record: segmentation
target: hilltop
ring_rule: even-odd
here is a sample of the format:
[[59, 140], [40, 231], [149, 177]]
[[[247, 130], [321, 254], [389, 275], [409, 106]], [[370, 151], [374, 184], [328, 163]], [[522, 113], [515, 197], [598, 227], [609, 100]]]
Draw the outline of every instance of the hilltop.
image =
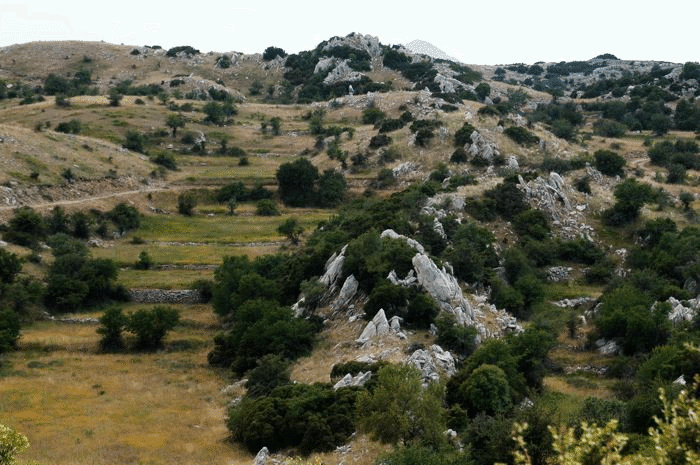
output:
[[[484, 465], [511, 460], [509, 443], [514, 420], [534, 424], [526, 440], [542, 464], [553, 454], [545, 426], [569, 427], [585, 421], [614, 419], [645, 448], [644, 433], [659, 410], [656, 388], [700, 371], [693, 343], [698, 344], [698, 225], [700, 64], [621, 60], [609, 53], [584, 61], [491, 66], [459, 63], [422, 41], [390, 46], [367, 34], [326, 39], [312, 50], [291, 54], [275, 45], [255, 55], [229, 51], [202, 53], [187, 45], [171, 48], [75, 42], [33, 43], [0, 48], [0, 207], [3, 271], [0, 289], [0, 322], [22, 322], [21, 337], [0, 343], [0, 413], [31, 441], [30, 457], [46, 463], [192, 463], [250, 463], [264, 445], [276, 460], [311, 453], [326, 463], [371, 464], [384, 452], [401, 464], [418, 457]], [[155, 352], [142, 351], [134, 336], [125, 335], [120, 351], [108, 354], [97, 330], [111, 303], [134, 315], [156, 303], [176, 307], [182, 321]], [[417, 371], [399, 371], [400, 363], [410, 363]], [[341, 379], [352, 387], [332, 389]]]

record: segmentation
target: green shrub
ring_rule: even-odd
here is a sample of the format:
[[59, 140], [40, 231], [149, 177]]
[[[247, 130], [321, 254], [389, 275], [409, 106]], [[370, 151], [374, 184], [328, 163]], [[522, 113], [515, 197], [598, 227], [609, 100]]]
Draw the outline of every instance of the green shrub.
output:
[[539, 137], [526, 129], [522, 127], [516, 126], [512, 126], [504, 129], [504, 134], [517, 143], [521, 145], [528, 146], [538, 144], [540, 140]]
[[283, 58], [287, 57], [287, 53], [282, 49], [274, 46], [269, 46], [271, 47], [267, 47], [263, 53], [262, 57], [264, 61], [270, 61], [278, 57], [278, 56]]
[[443, 348], [463, 357], [467, 357], [473, 353], [477, 346], [476, 340], [477, 334], [476, 328], [471, 326], [463, 326], [458, 324], [455, 317], [448, 313], [443, 313], [434, 321], [438, 331], [436, 343]]
[[178, 324], [180, 319], [178, 311], [175, 309], [163, 306], [157, 306], [149, 310], [142, 309], [136, 311], [128, 316], [125, 327], [130, 332], [137, 336], [136, 348], [150, 350], [154, 350], [163, 346], [162, 342], [167, 333], [171, 330]]
[[280, 214], [277, 204], [274, 200], [270, 199], [261, 199], [256, 204], [256, 214], [260, 216], [276, 216]]
[[472, 417], [479, 413], [483, 413], [487, 415], [503, 414], [509, 412], [512, 407], [513, 400], [509, 383], [503, 370], [497, 366], [488, 364], [483, 364], [474, 370], [466, 380], [460, 386], [460, 393], [464, 401], [464, 405]]
[[372, 137], [369, 143], [369, 148], [376, 149], [381, 147], [390, 145], [392, 142], [392, 138], [385, 134], [379, 134]]
[[56, 127], [56, 131], [65, 133], [74, 134], [79, 134], [81, 129], [81, 124], [80, 120], [76, 119], [72, 119], [67, 122], [63, 122], [59, 123]]
[[194, 209], [198, 203], [197, 198], [195, 193], [191, 191], [187, 191], [179, 194], [178, 197], [178, 213], [182, 215], [188, 216], [192, 216], [194, 213]]
[[20, 336], [21, 325], [19, 315], [11, 309], [0, 309], [0, 355], [14, 349]]
[[177, 46], [169, 49], [166, 53], [166, 57], [175, 57], [181, 53], [189, 57], [196, 55], [200, 53], [200, 51], [190, 46]]
[[618, 176], [623, 177], [625, 173], [623, 169], [626, 163], [625, 159], [613, 151], [603, 150], [599, 150], [594, 153], [595, 167], [602, 173], [609, 176]]
[[314, 190], [315, 184], [319, 176], [318, 169], [308, 160], [304, 158], [299, 158], [292, 162], [282, 164], [278, 169], [276, 175], [278, 183], [280, 197], [285, 205], [297, 207], [310, 205], [313, 201], [315, 196]]
[[464, 149], [463, 147], [458, 147], [453, 153], [451, 156], [449, 161], [452, 163], [459, 164], [465, 163], [468, 161], [468, 157], [467, 153]]
[[105, 352], [114, 352], [123, 350], [124, 346], [124, 342], [122, 336], [122, 332], [126, 327], [128, 320], [119, 306], [111, 306], [107, 308], [99, 319], [100, 325], [97, 330], [98, 334], [102, 335], [99, 345], [101, 350]]
[[44, 219], [34, 210], [30, 207], [20, 207], [13, 210], [13, 215], [7, 223], [6, 228], [3, 233], [3, 239], [8, 242], [27, 247], [36, 247], [40, 241], [46, 237], [46, 225]]
[[381, 110], [377, 108], [373, 107], [372, 108], [368, 108], [363, 111], [362, 118], [362, 124], [371, 124], [375, 125], [379, 123], [386, 118], [386, 114]]

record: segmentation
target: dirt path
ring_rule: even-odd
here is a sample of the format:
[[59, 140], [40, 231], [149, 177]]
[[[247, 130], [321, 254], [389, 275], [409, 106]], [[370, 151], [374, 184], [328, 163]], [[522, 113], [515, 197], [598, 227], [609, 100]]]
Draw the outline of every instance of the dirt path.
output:
[[38, 208], [42, 208], [67, 205], [74, 205], [116, 197], [168, 190], [168, 188], [162, 187], [150, 187], [141, 189], [116, 192], [95, 196], [91, 196], [70, 200], [63, 200], [47, 202], [26, 202], [19, 205], [4, 206], [0, 206], [0, 211], [6, 211], [13, 210], [20, 207], [26, 206], [38, 209]]

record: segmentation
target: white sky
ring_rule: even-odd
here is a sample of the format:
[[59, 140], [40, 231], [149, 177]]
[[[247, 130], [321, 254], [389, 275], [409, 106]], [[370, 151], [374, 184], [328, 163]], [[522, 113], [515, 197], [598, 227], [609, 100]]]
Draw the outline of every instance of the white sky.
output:
[[425, 40], [466, 64], [505, 64], [522, 62], [587, 60], [603, 53], [612, 53], [621, 59], [683, 62], [700, 60], [697, 27], [700, 16], [700, 3], [695, 0], [667, 0], [660, 2], [645, 0], [507, 0], [413, 1], [352, 0], [345, 2], [326, 0], [250, 0], [167, 2], [120, 0], [94, 1], [55, 0], [0, 4], [0, 46], [33, 41], [76, 40], [101, 41], [130, 45], [159, 45], [166, 49], [181, 45], [190, 45], [201, 51], [259, 53], [272, 44], [292, 53], [312, 49], [321, 41], [355, 32], [377, 36], [383, 44], [390, 45], [409, 42], [415, 39]]

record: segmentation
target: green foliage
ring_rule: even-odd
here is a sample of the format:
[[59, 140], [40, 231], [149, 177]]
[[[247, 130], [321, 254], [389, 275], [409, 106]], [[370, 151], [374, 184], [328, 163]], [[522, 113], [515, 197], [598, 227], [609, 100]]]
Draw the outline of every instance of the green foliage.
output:
[[247, 396], [229, 410], [227, 425], [233, 439], [241, 443], [253, 454], [264, 446], [273, 451], [294, 447], [302, 454], [308, 454], [315, 451], [322, 452], [331, 451], [337, 446], [343, 444], [354, 431], [355, 427], [353, 416], [355, 406], [356, 392], [350, 389], [341, 389], [334, 391], [330, 386], [318, 384], [311, 385], [299, 384], [291, 384], [277, 387], [271, 391], [269, 396], [255, 398]]
[[21, 324], [19, 316], [16, 312], [10, 309], [0, 309], [0, 355], [6, 352], [12, 351], [15, 347], [20, 335]]
[[[583, 422], [575, 428], [568, 428], [558, 431], [553, 427], [549, 427], [553, 440], [553, 446], [556, 453], [548, 463], [556, 465], [585, 465], [597, 463], [628, 465], [652, 465], [691, 464], [700, 462], [700, 446], [697, 433], [700, 423], [695, 413], [700, 406], [700, 401], [692, 396], [690, 392], [697, 391], [697, 379], [691, 390], [683, 389], [675, 400], [670, 401], [665, 392], [661, 389], [660, 402], [664, 416], [653, 417], [655, 425], [639, 433], [647, 432], [649, 446], [644, 448], [626, 447], [632, 437], [617, 432], [618, 421], [614, 418], [601, 427]], [[532, 461], [526, 450], [523, 434], [527, 424], [516, 424], [514, 434], [518, 447], [514, 455], [516, 465], [531, 465]]]
[[105, 352], [114, 352], [123, 350], [124, 346], [124, 342], [122, 336], [122, 332], [126, 327], [128, 320], [121, 307], [112, 305], [107, 308], [99, 319], [100, 327], [96, 330], [102, 337], [99, 343], [101, 350]]
[[56, 131], [71, 134], [79, 134], [81, 129], [81, 124], [80, 120], [76, 119], [72, 119], [67, 122], [63, 122], [59, 123], [56, 127]]
[[138, 260], [135, 265], [135, 269], [143, 270], [147, 270], [153, 267], [154, 263], [152, 258], [150, 256], [146, 251], [141, 251]]
[[595, 167], [602, 173], [609, 176], [617, 176], [624, 177], [624, 171], [623, 169], [626, 163], [625, 159], [615, 152], [607, 150], [598, 150], [594, 153]]
[[538, 136], [529, 131], [525, 128], [518, 126], [512, 126], [504, 129], [504, 134], [520, 145], [531, 146], [539, 143], [540, 140]]
[[9, 284], [13, 282], [15, 278], [22, 268], [22, 260], [17, 255], [2, 248], [0, 251], [0, 284]]
[[202, 107], [202, 111], [205, 115], [204, 122], [211, 123], [217, 125], [224, 125], [227, 121], [228, 118], [223, 105], [215, 101], [212, 101], [207, 103]]
[[362, 124], [371, 124], [375, 125], [379, 123], [386, 118], [386, 114], [381, 110], [375, 107], [371, 107], [364, 110], [362, 114]]
[[443, 348], [463, 357], [467, 357], [473, 353], [477, 346], [476, 340], [477, 334], [476, 328], [472, 326], [463, 326], [458, 324], [455, 317], [448, 313], [444, 312], [436, 318], [435, 323], [438, 330], [436, 343]]
[[399, 276], [405, 276], [413, 268], [412, 259], [416, 252], [405, 241], [388, 238], [381, 238], [376, 230], [369, 230], [350, 242], [346, 251], [346, 256], [343, 266], [343, 275], [348, 276], [352, 273], [358, 281], [362, 289], [369, 293], [379, 284], [385, 283], [386, 277], [393, 268]]
[[616, 121], [610, 120], [602, 119], [595, 122], [593, 126], [593, 130], [594, 134], [604, 137], [619, 138], [624, 136], [628, 128], [623, 124]]
[[392, 143], [393, 139], [389, 136], [385, 134], [377, 134], [371, 138], [368, 147], [372, 149], [377, 149], [381, 147], [390, 145]]
[[312, 324], [307, 320], [294, 318], [290, 309], [280, 306], [274, 301], [258, 299], [247, 300], [236, 308], [228, 315], [235, 324], [228, 332], [217, 335], [214, 341], [216, 345], [208, 357], [210, 363], [217, 366], [230, 367], [233, 372], [241, 374], [256, 366], [256, 360], [267, 354], [278, 354], [288, 359], [294, 359], [307, 353], [311, 348], [314, 338]]
[[464, 406], [473, 416], [477, 413], [483, 413], [490, 415], [500, 414], [509, 412], [512, 407], [512, 396], [509, 383], [503, 370], [497, 366], [488, 364], [484, 364], [476, 368], [464, 382], [459, 387], [460, 394], [464, 402]]
[[517, 214], [513, 219], [513, 227], [522, 240], [529, 238], [536, 240], [542, 240], [549, 236], [550, 232], [550, 228], [549, 221], [545, 213], [538, 209], [527, 209]]
[[13, 215], [7, 223], [7, 227], [3, 233], [3, 239], [8, 242], [27, 247], [37, 247], [39, 242], [46, 237], [46, 226], [43, 218], [34, 210], [30, 207], [20, 207], [12, 211]]
[[247, 375], [248, 380], [245, 384], [248, 396], [255, 397], [269, 396], [276, 387], [285, 385], [290, 383], [290, 367], [288, 362], [278, 355], [274, 354], [269, 354], [260, 358], [257, 362], [257, 366], [249, 371]]
[[16, 459], [16, 455], [25, 451], [29, 446], [29, 441], [25, 436], [15, 431], [13, 428], [0, 424], [0, 462], [4, 465], [14, 465], [17, 463]]
[[137, 336], [136, 348], [148, 350], [154, 350], [162, 347], [162, 342], [167, 333], [171, 330], [179, 323], [180, 319], [178, 311], [172, 308], [163, 306], [156, 306], [149, 310], [142, 309], [136, 311], [128, 316], [125, 327], [130, 332]]
[[281, 234], [285, 235], [294, 245], [298, 244], [301, 235], [304, 231], [304, 228], [301, 226], [296, 218], [287, 218], [276, 230]]
[[632, 222], [638, 218], [640, 209], [645, 203], [650, 202], [653, 198], [653, 192], [651, 186], [647, 184], [637, 182], [635, 179], [631, 178], [620, 183], [615, 187], [614, 194], [617, 200], [616, 204], [603, 212], [602, 217], [605, 224], [613, 226], [621, 226]]
[[318, 204], [320, 207], [327, 208], [335, 207], [343, 201], [347, 190], [347, 185], [344, 176], [340, 173], [330, 169], [324, 171], [317, 181], [318, 199]]
[[602, 337], [619, 341], [625, 354], [632, 355], [639, 352], [648, 352], [655, 347], [665, 342], [670, 332], [670, 324], [667, 317], [668, 310], [666, 306], [658, 305], [652, 308], [652, 302], [650, 298], [629, 285], [624, 285], [604, 294], [599, 315], [596, 321], [596, 327]]
[[277, 171], [276, 176], [278, 182], [280, 199], [287, 205], [297, 207], [306, 206], [312, 203], [314, 196], [314, 185], [319, 177], [318, 170], [311, 162], [304, 158], [299, 158], [292, 162], [281, 164]]
[[472, 222], [468, 222], [458, 226], [452, 238], [452, 244], [443, 252], [443, 257], [452, 265], [455, 275], [468, 283], [485, 282], [491, 268], [497, 266], [498, 260], [493, 245], [496, 239], [491, 232]]
[[379, 457], [376, 463], [386, 465], [471, 465], [473, 462], [469, 451], [460, 452], [451, 449], [439, 450], [422, 445], [414, 444], [410, 444], [397, 447]]
[[282, 49], [274, 46], [269, 46], [271, 47], [267, 47], [263, 53], [262, 57], [264, 61], [270, 61], [278, 57], [284, 58], [287, 57], [287, 53]]
[[454, 139], [454, 145], [457, 147], [462, 147], [466, 144], [471, 142], [471, 137], [472, 133], [476, 130], [474, 126], [467, 122], [465, 122], [460, 129], [455, 132]]
[[444, 410], [442, 408], [442, 398], [444, 386], [432, 382], [426, 389], [421, 386], [420, 375], [417, 369], [404, 365], [387, 365], [379, 370], [377, 384], [372, 393], [362, 392], [358, 395], [357, 406], [358, 429], [369, 433], [381, 442], [395, 444], [401, 441], [405, 443], [416, 441], [436, 447], [444, 442], [443, 432], [445, 428]]
[[121, 234], [125, 233], [126, 231], [138, 229], [140, 225], [141, 216], [139, 212], [135, 207], [123, 202], [121, 202], [109, 211], [107, 215], [117, 228]]
[[460, 164], [465, 163], [468, 161], [468, 156], [466, 151], [465, 151], [463, 147], [458, 147], [453, 153], [449, 159], [450, 163]]
[[144, 148], [146, 140], [144, 134], [134, 131], [127, 131], [126, 138], [124, 144], [123, 144], [125, 148], [133, 151], [141, 153], [145, 153]]
[[195, 193], [191, 191], [186, 191], [178, 194], [178, 213], [182, 215], [188, 216], [192, 216], [194, 213], [194, 209], [198, 203], [197, 198]]
[[44, 303], [50, 309], [61, 312], [72, 311], [104, 302], [110, 299], [122, 298], [121, 290], [116, 284], [118, 269], [115, 263], [108, 259], [93, 259], [89, 257], [89, 252], [84, 244], [63, 234], [54, 235], [50, 243], [55, 259], [48, 270], [46, 278], [47, 287], [44, 296]]
[[177, 129], [185, 126], [185, 118], [181, 114], [177, 113], [170, 113], [166, 118], [165, 125], [172, 129], [172, 136], [175, 137]]
[[256, 214], [260, 216], [276, 216], [280, 214], [277, 204], [274, 200], [270, 199], [260, 199], [256, 204]]
[[475, 87], [475, 92], [479, 99], [481, 101], [485, 100], [485, 98], [489, 96], [491, 91], [491, 87], [487, 83], [483, 82], [479, 84]]
[[180, 54], [186, 55], [184, 56], [189, 57], [195, 55], [199, 55], [200, 51], [190, 46], [177, 46], [171, 48], [166, 52], [166, 56], [171, 58], [176, 57]]

